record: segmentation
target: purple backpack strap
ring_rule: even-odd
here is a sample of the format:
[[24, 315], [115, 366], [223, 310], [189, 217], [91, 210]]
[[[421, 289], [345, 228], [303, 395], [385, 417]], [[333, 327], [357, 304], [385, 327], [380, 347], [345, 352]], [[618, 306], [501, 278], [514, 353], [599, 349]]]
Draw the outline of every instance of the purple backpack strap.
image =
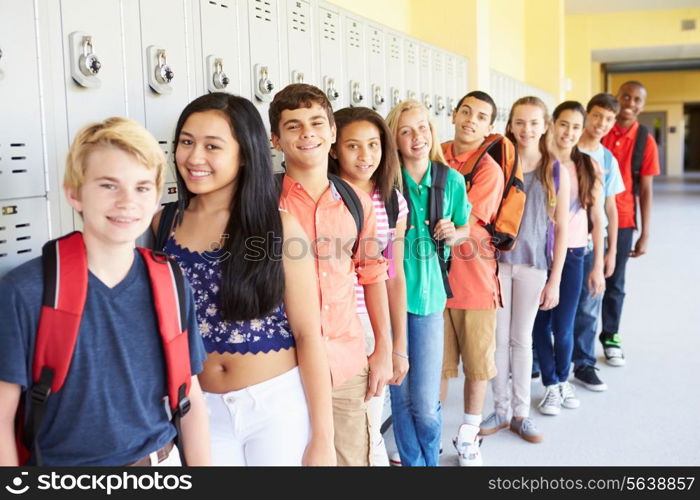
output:
[[[547, 233], [546, 250], [546, 255], [549, 269], [551, 267], [553, 259], [554, 241], [554, 225], [551, 219], [548, 223]], [[555, 188], [555, 192], [559, 192], [560, 178], [560, 165], [557, 160], [553, 165], [553, 179]]]

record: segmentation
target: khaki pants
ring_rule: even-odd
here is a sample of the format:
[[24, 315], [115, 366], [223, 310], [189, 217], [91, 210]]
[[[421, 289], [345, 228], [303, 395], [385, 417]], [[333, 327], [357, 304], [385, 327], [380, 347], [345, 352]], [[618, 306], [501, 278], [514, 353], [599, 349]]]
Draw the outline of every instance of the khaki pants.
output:
[[370, 466], [370, 422], [367, 404], [364, 400], [368, 385], [368, 368], [364, 368], [361, 372], [348, 380], [342, 385], [333, 390], [333, 413], [335, 437], [334, 441], [337, 457], [337, 466]]

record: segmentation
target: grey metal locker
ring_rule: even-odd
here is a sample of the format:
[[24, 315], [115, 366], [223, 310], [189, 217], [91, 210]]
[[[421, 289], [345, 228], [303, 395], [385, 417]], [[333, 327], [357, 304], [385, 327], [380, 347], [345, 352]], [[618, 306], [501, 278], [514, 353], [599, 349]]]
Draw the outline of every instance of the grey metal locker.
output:
[[402, 99], [413, 99], [421, 101], [420, 88], [419, 45], [415, 40], [409, 39], [404, 39], [404, 52], [403, 56], [404, 64], [404, 87], [405, 93]]
[[433, 120], [436, 124], [438, 123], [434, 111], [435, 111], [433, 91], [433, 71], [431, 59], [431, 48], [423, 43], [418, 45], [419, 71], [419, 99], [431, 113]]
[[42, 246], [49, 238], [48, 209], [48, 203], [45, 197], [6, 200], [0, 200], [0, 278], [10, 270], [28, 260], [41, 255]]
[[452, 117], [459, 100], [465, 92], [459, 95], [457, 91], [456, 72], [456, 63], [455, 58], [450, 52], [445, 52], [444, 56], [445, 62], [445, 78], [444, 82], [445, 110], [445, 117], [446, 129], [449, 135], [454, 135], [454, 128], [452, 122]]
[[42, 139], [42, 119], [36, 31], [34, 21], [35, 12], [33, 2], [19, 2], [11, 0], [0, 0], [0, 84], [0, 156], [0, 199], [17, 198], [45, 195], [47, 188], [45, 181], [45, 170]]
[[344, 41], [344, 59], [346, 80], [345, 81], [345, 91], [348, 97], [347, 102], [351, 107], [371, 107], [367, 82], [366, 53], [366, 48], [367, 44], [363, 21], [356, 17], [346, 14], [343, 19]]
[[365, 29], [367, 44], [366, 57], [367, 71], [369, 86], [369, 94], [366, 98], [366, 105], [382, 115], [388, 108], [389, 101], [388, 96], [389, 95], [386, 83], [386, 57], [385, 53], [386, 45], [384, 32], [381, 27], [371, 24], [366, 24], [366, 31]]
[[320, 3], [318, 9], [318, 27], [320, 71], [319, 76], [320, 87], [327, 95], [334, 110], [340, 109], [347, 106], [348, 100], [347, 91], [343, 84], [345, 80], [343, 72], [342, 52], [343, 34], [341, 27], [341, 17], [338, 9], [326, 3]]
[[284, 83], [306, 83], [318, 86], [317, 65], [317, 52], [315, 30], [317, 23], [315, 19], [316, 10], [312, 8], [311, 0], [285, 0], [286, 6], [286, 19], [283, 24], [286, 28], [286, 37], [284, 51], [286, 56], [281, 63], [286, 67], [285, 72]]
[[[192, 46], [191, 11], [190, 0], [140, 0], [139, 6], [140, 22], [142, 75], [142, 86], [144, 98], [145, 125], [158, 141], [168, 160], [168, 171], [165, 182], [172, 184], [175, 180], [175, 169], [173, 157], [174, 145], [174, 133], [177, 120], [184, 107], [195, 97], [193, 71], [193, 55], [190, 51]], [[163, 201], [173, 201], [177, 196], [168, 195], [166, 190]]]
[[403, 58], [404, 51], [403, 38], [399, 33], [387, 31], [385, 44], [386, 50], [386, 54], [385, 58], [387, 73], [386, 71], [387, 99], [387, 113], [406, 98], [404, 82], [404, 56]]
[[431, 48], [430, 53], [431, 60], [432, 88], [432, 95], [433, 111], [437, 126], [439, 135], [442, 141], [450, 139], [452, 135], [449, 129], [446, 110], [447, 106], [445, 94], [445, 83], [446, 75], [445, 58], [443, 52], [439, 49], [435, 48]]
[[239, 5], [242, 0], [199, 0], [198, 4], [199, 10], [201, 37], [201, 58], [200, 65], [203, 78], [202, 87], [197, 89], [198, 93], [213, 92], [226, 92], [238, 95], [249, 95], [249, 75], [247, 60], [247, 35], [245, 40], [241, 39], [242, 34], [247, 34], [247, 30], [241, 31], [241, 24], [247, 21], [240, 19], [240, 10]]
[[[285, 86], [281, 74], [279, 22], [279, 2], [272, 0], [247, 0], [248, 12], [248, 28], [250, 35], [249, 47], [251, 75], [251, 99], [258, 109], [268, 132], [270, 128], [268, 113], [269, 105], [275, 93]], [[275, 168], [279, 170], [282, 160], [282, 154], [274, 149], [270, 142], [270, 151]]]

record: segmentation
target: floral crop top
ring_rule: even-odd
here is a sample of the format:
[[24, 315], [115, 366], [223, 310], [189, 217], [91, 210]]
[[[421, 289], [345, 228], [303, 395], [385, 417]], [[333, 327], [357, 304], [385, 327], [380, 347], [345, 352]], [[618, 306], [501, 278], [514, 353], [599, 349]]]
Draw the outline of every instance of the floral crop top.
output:
[[267, 316], [253, 320], [231, 322], [223, 320], [220, 314], [220, 296], [221, 270], [219, 258], [221, 251], [199, 253], [180, 246], [171, 235], [167, 242], [164, 251], [178, 262], [193, 289], [198, 323], [204, 346], [207, 352], [230, 353], [254, 353], [276, 351], [296, 346], [286, 315], [283, 302]]

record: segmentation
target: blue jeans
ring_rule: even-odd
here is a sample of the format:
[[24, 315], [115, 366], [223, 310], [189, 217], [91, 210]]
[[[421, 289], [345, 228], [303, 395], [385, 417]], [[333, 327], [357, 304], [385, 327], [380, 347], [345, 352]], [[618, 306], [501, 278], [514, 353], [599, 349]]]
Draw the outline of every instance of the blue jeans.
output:
[[403, 466], [438, 466], [442, 419], [439, 397], [443, 357], [444, 332], [443, 311], [425, 316], [408, 313], [407, 330], [410, 370], [400, 386], [390, 386], [394, 436]]
[[586, 251], [583, 262], [583, 278], [579, 300], [574, 323], [574, 340], [573, 361], [575, 369], [583, 365], [594, 366], [596, 362], [595, 351], [595, 339], [597, 331], [598, 318], [602, 301], [602, 295], [591, 297], [587, 282], [587, 278], [591, 271], [594, 259], [594, 253], [590, 245]]
[[615, 270], [612, 276], [606, 279], [606, 290], [603, 297], [602, 306], [602, 329], [603, 333], [614, 334], [619, 332], [620, 319], [625, 295], [625, 289], [624, 291], [626, 265], [629, 258], [629, 253], [632, 247], [633, 234], [634, 228], [620, 228], [618, 234], [616, 264]]
[[[533, 341], [537, 352], [543, 384], [548, 386], [568, 381], [573, 349], [573, 336], [574, 320], [580, 294], [583, 277], [583, 260], [585, 247], [568, 248], [562, 273], [559, 303], [555, 308], [547, 311], [539, 310], [536, 317], [533, 332]], [[552, 345], [552, 334], [555, 341]]]

